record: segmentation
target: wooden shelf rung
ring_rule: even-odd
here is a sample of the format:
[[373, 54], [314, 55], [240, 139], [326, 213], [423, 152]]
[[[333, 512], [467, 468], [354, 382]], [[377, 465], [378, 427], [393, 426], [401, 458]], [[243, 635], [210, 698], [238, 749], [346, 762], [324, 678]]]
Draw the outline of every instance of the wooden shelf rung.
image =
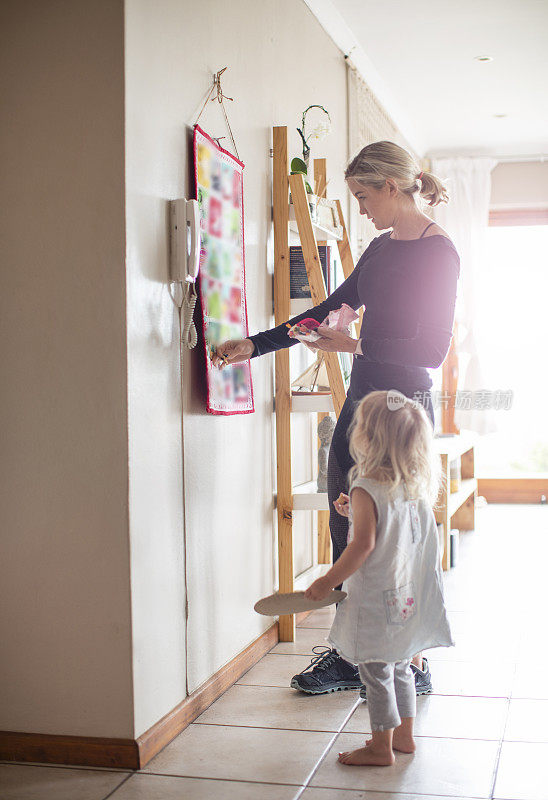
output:
[[326, 492], [317, 492], [317, 481], [310, 481], [299, 485], [293, 486], [292, 492], [293, 506], [293, 510], [329, 510], [328, 496]]
[[326, 394], [311, 393], [307, 395], [303, 394], [296, 395], [292, 395], [291, 400], [291, 412], [334, 412], [334, 407], [332, 395]]
[[[319, 241], [327, 240], [342, 241], [343, 237], [342, 233], [339, 233], [332, 229], [323, 227], [312, 222], [312, 226], [316, 239]], [[292, 205], [290, 205], [290, 220], [289, 227], [293, 234], [299, 235], [298, 225], [294, 217], [295, 213]]]
[[469, 478], [471, 479], [462, 480], [461, 485], [458, 491], [448, 495], [448, 508], [449, 518], [453, 517], [453, 516], [463, 504], [477, 489], [477, 478]]

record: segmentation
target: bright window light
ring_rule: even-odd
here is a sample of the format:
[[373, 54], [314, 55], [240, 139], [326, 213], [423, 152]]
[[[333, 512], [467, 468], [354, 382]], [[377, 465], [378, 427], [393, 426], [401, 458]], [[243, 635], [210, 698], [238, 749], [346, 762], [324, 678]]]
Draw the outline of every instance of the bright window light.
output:
[[489, 227], [487, 231], [487, 260], [485, 273], [478, 285], [477, 324], [476, 335], [487, 389], [510, 389], [514, 392], [511, 409], [494, 411], [493, 415], [499, 427], [497, 432], [482, 436], [476, 452], [476, 472], [480, 477], [548, 475], [548, 376], [546, 352], [548, 341], [548, 225], [536, 226]]

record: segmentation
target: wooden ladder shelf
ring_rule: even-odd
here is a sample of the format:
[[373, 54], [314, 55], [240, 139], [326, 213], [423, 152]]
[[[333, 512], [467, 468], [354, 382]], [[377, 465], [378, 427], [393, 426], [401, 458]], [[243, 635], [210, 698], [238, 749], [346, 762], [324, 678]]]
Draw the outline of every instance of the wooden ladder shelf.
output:
[[[315, 481], [296, 487], [292, 483], [291, 452], [291, 412], [315, 411], [320, 419], [333, 410], [338, 417], [346, 398], [345, 385], [338, 354], [325, 352], [324, 356], [331, 394], [292, 398], [291, 387], [289, 349], [285, 348], [275, 352], [275, 396], [277, 463], [277, 499], [279, 574], [279, 592], [294, 592], [293, 515], [294, 510], [316, 510], [318, 514], [318, 563], [323, 564], [331, 563], [331, 548], [327, 494], [317, 492]], [[289, 195], [290, 191], [311, 294], [311, 307], [323, 302], [327, 296], [318, 249], [320, 242], [316, 240], [303, 175], [289, 175], [287, 127], [273, 127], [274, 309], [276, 327], [291, 318], [290, 299], [289, 216]], [[337, 239], [339, 255], [345, 279], [352, 273], [354, 265], [340, 203], [336, 201], [343, 230], [342, 238], [334, 233], [330, 238]], [[279, 617], [279, 635], [281, 641], [294, 641], [296, 620], [293, 614]], [[314, 176], [316, 189], [326, 186], [326, 159], [314, 159]]]

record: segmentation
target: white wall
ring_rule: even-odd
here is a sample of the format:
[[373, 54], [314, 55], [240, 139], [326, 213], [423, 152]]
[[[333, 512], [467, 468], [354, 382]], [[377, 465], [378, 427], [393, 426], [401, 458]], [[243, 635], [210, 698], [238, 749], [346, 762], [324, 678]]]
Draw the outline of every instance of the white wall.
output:
[[[303, 109], [312, 102], [324, 105], [332, 114], [333, 132], [318, 156], [328, 156], [329, 196], [346, 197], [342, 174], [347, 154], [345, 62], [301, 0], [269, 0], [258, 5], [250, 0], [236, 0], [224, 15], [218, 2], [210, 0], [199, 5], [179, 0], [126, 0], [126, 93], [130, 487], [136, 736], [184, 698], [183, 587], [181, 526], [182, 510], [179, 414], [178, 319], [167, 290], [166, 216], [168, 199], [192, 194], [186, 165], [191, 156], [186, 136], [209, 87], [213, 71], [228, 67], [223, 77], [224, 92], [235, 99], [226, 106], [244, 168], [247, 295], [250, 333], [271, 327], [272, 270], [271, 191], [271, 126], [289, 125], [291, 155], [300, 154], [297, 129]], [[189, 591], [188, 688], [191, 692], [273, 623], [253, 612], [254, 601], [275, 589], [275, 531], [272, 498], [275, 476], [273, 457], [273, 355], [252, 360], [256, 413], [223, 418], [206, 414], [199, 388], [201, 370], [197, 353], [185, 354], [183, 370], [185, 487]], [[297, 558], [303, 565], [310, 551], [311, 515], [303, 515], [295, 524]], [[199, 124], [213, 136], [229, 136], [217, 102], [204, 113]], [[312, 478], [310, 420], [301, 420], [306, 453], [296, 472]], [[292, 353], [293, 367], [298, 372], [300, 357]]]
[[[78, 0], [20, 0], [3, 4], [2, 86], [4, 103], [5, 182], [3, 299], [3, 526], [6, 547], [0, 566], [0, 603], [3, 613], [0, 727], [8, 730], [71, 735], [129, 737], [140, 735], [186, 697], [183, 495], [186, 501], [189, 566], [189, 691], [197, 687], [265, 630], [272, 622], [253, 613], [253, 603], [276, 586], [273, 441], [273, 357], [253, 361], [256, 414], [225, 419], [205, 414], [199, 390], [200, 370], [197, 354], [185, 355], [181, 396], [177, 313], [168, 294], [167, 200], [190, 193], [187, 133], [216, 69], [228, 66], [224, 90], [236, 99], [228, 110], [245, 164], [246, 258], [250, 331], [271, 326], [270, 138], [272, 124], [288, 124], [292, 154], [299, 154], [298, 126], [303, 108], [316, 101], [332, 113], [334, 132], [320, 153], [329, 157], [330, 194], [345, 197], [342, 173], [346, 158], [346, 97], [344, 60], [300, 0], [256, 4], [240, 0], [219, 26], [219, 2], [205, 3], [198, 12], [191, 2], [129, 0], [124, 11], [121, 2]], [[300, 452], [294, 480], [312, 478], [314, 444], [313, 418], [294, 426]], [[297, 570], [307, 567], [311, 557], [312, 516], [302, 514], [295, 524]], [[200, 122], [213, 135], [227, 135], [217, 103]], [[181, 446], [181, 404], [184, 399], [186, 483], [183, 493]], [[291, 360], [295, 375], [303, 369], [307, 357], [294, 348]]]
[[548, 208], [548, 162], [503, 162], [496, 165], [492, 172], [492, 183], [490, 205], [492, 209]]
[[133, 714], [128, 540], [126, 350], [124, 242], [123, 5], [116, 0], [15, 0], [2, 3], [0, 62], [3, 167], [1, 328], [2, 372], [1, 412], [2, 424], [2, 556], [0, 560], [1, 657], [0, 662], [0, 729], [37, 733], [116, 737], [133, 736]]

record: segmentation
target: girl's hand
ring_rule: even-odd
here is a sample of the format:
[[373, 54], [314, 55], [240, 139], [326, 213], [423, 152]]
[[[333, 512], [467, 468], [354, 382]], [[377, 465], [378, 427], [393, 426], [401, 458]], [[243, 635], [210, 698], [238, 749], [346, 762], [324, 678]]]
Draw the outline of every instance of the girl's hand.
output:
[[304, 593], [305, 598], [316, 601], [324, 600], [328, 596], [332, 589], [330, 582], [327, 580], [325, 575], [312, 583], [311, 585]]
[[319, 326], [315, 332], [320, 335], [320, 339], [313, 342], [307, 342], [307, 345], [314, 350], [322, 350], [328, 352], [345, 352], [354, 353], [358, 344], [358, 340], [354, 339], [343, 332], [334, 330], [326, 326]]
[[[252, 341], [248, 339], [242, 339], [238, 340], [229, 340], [218, 345], [214, 354], [211, 359], [213, 365], [222, 369], [228, 364], [243, 362], [249, 359], [254, 351], [254, 345]], [[221, 356], [225, 356], [224, 360]]]
[[349, 512], [350, 508], [349, 501], [349, 496], [345, 494], [341, 493], [337, 499], [333, 503], [336, 510], [341, 516], [349, 517]]

